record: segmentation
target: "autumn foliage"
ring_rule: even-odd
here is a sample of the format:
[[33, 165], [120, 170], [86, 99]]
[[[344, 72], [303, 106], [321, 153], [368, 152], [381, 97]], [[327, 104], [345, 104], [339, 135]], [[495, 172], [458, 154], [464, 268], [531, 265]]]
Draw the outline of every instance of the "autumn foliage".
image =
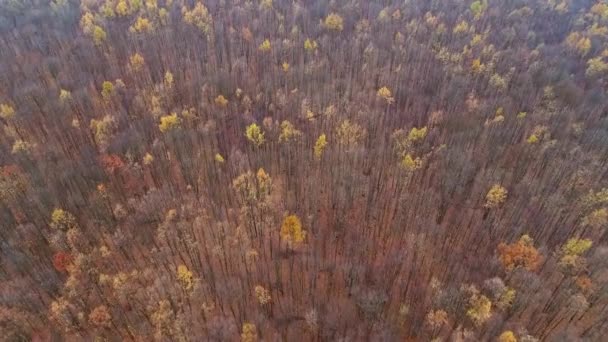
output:
[[521, 267], [529, 271], [533, 271], [537, 270], [543, 260], [542, 256], [534, 246], [533, 241], [528, 235], [523, 235], [519, 240], [513, 243], [509, 244], [502, 243], [498, 245], [498, 251], [500, 260], [503, 266], [507, 271], [511, 271], [518, 267]]

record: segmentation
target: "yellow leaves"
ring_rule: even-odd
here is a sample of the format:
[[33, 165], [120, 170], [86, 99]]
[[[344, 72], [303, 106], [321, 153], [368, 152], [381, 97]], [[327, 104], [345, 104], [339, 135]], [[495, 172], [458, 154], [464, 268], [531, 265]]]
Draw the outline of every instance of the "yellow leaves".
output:
[[60, 102], [64, 103], [70, 101], [72, 98], [71, 92], [67, 90], [63, 89], [60, 90], [59, 98]]
[[115, 8], [116, 12], [119, 16], [125, 16], [129, 14], [130, 14], [129, 9], [129, 8], [126, 1], [124, 0], [120, 0], [122, 1], [119, 1]]
[[485, 123], [486, 126], [488, 126], [492, 124], [499, 124], [503, 122], [505, 118], [504, 117], [503, 115], [497, 115], [491, 120], [487, 120]]
[[289, 245], [303, 242], [306, 236], [306, 231], [302, 229], [302, 225], [300, 219], [295, 215], [290, 215], [285, 218], [281, 227], [280, 234], [282, 240], [287, 242]]
[[506, 331], [505, 331], [499, 336], [498, 341], [499, 342], [517, 342], [517, 339], [512, 331], [508, 330]]
[[102, 89], [101, 94], [104, 100], [109, 100], [111, 96], [114, 92], [114, 85], [109, 81], [104, 81], [102, 85]]
[[516, 295], [516, 290], [512, 288], [506, 288], [506, 289], [500, 296], [496, 304], [497, 307], [502, 310], [505, 310], [511, 307], [515, 299]]
[[145, 0], [145, 4], [147, 9], [151, 11], [157, 9], [158, 5], [157, 0]]
[[337, 14], [335, 13], [331, 13], [325, 18], [324, 25], [327, 29], [336, 31], [340, 31], [339, 32], [343, 30], [343, 18]]
[[262, 0], [260, 4], [261, 8], [267, 10], [271, 10], [273, 7], [273, 0]]
[[392, 94], [389, 88], [385, 86], [385, 87], [380, 88], [377, 92], [377, 96], [383, 99], [389, 104], [393, 103], [394, 101], [394, 97], [393, 99]]
[[600, 208], [593, 211], [586, 216], [583, 220], [583, 226], [590, 226], [594, 228], [601, 228], [606, 226], [608, 222], [608, 209], [604, 208]]
[[526, 142], [529, 144], [534, 144], [538, 143], [541, 139], [547, 139], [551, 136], [550, 135], [548, 131], [548, 127], [539, 125], [534, 127], [533, 133], [527, 138]]
[[194, 108], [192, 107], [190, 108], [184, 108], [180, 113], [182, 118], [192, 121], [193, 120], [197, 117], [197, 115]]
[[224, 157], [219, 153], [216, 153], [214, 157], [214, 160], [219, 163], [224, 163], [225, 161]]
[[586, 56], [591, 49], [592, 45], [591, 40], [587, 37], [583, 36], [580, 32], [573, 32], [568, 35], [565, 41], [568, 48], [578, 54], [582, 57]]
[[93, 14], [89, 12], [85, 12], [82, 16], [80, 22], [80, 26], [84, 33], [88, 35], [92, 34], [92, 33], [94, 26], [94, 18]]
[[144, 165], [148, 166], [152, 164], [154, 160], [154, 158], [152, 154], [148, 153], [146, 153], [143, 158], [142, 161]]
[[537, 135], [533, 134], [532, 134], [527, 138], [526, 142], [529, 144], [534, 144], [538, 142], [539, 140]]
[[426, 137], [427, 133], [427, 127], [425, 126], [421, 128], [419, 128], [413, 127], [410, 131], [408, 135], [408, 140], [411, 142], [415, 142], [421, 140], [422, 140]]
[[271, 44], [269, 40], [270, 39], [266, 39], [259, 45], [258, 50], [262, 52], [269, 52], [271, 49]]
[[287, 73], [288, 72], [290, 67], [289, 63], [285, 62], [282, 63], [282, 68], [283, 72]]
[[98, 46], [102, 44], [106, 39], [106, 33], [101, 26], [94, 23], [95, 19], [93, 15], [89, 12], [85, 12], [81, 18], [80, 22], [80, 26], [84, 33], [86, 35], [93, 39], [94, 43]]
[[179, 265], [177, 269], [177, 278], [180, 284], [185, 290], [189, 291], [193, 289], [193, 283], [194, 285], [193, 277], [193, 273], [184, 265]]
[[465, 33], [469, 30], [469, 26], [467, 22], [464, 20], [463, 20], [460, 22], [454, 27], [453, 32], [454, 34], [458, 34]]
[[299, 138], [302, 134], [302, 132], [294, 127], [292, 123], [286, 120], [281, 123], [280, 128], [281, 126], [281, 132], [279, 136], [279, 142], [289, 142], [290, 140], [294, 140]]
[[136, 53], [130, 56], [130, 58], [129, 65], [130, 69], [136, 72], [140, 71], [143, 67], [145, 65], [145, 61], [143, 57], [138, 53]]
[[527, 114], [527, 112], [522, 112], [524, 111], [520, 112], [517, 115], [517, 119], [522, 119], [526, 118]]
[[313, 150], [314, 155], [316, 160], [320, 160], [326, 147], [327, 143], [326, 135], [325, 134], [321, 134], [316, 141]]
[[107, 36], [105, 31], [104, 31], [102, 27], [95, 25], [93, 29], [92, 35], [93, 39], [95, 45], [99, 46], [105, 41]]
[[139, 16], [133, 24], [128, 30], [132, 33], [149, 33], [153, 31], [154, 31], [154, 27], [150, 20], [146, 18]]
[[256, 202], [263, 202], [269, 195], [272, 189], [272, 178], [265, 172], [263, 168], [260, 168], [255, 175], [250, 171], [242, 174], [233, 180], [233, 186], [241, 195], [241, 196], [249, 201]]
[[314, 122], [316, 118], [316, 114], [312, 111], [310, 109], [306, 110], [305, 118], [312, 122], [313, 120]]
[[589, 77], [594, 77], [599, 76], [606, 73], [608, 70], [608, 63], [604, 62], [603, 57], [604, 56], [597, 56], [599, 57], [592, 58], [587, 61], [587, 68], [585, 74]]
[[404, 156], [404, 157], [401, 162], [401, 165], [405, 170], [410, 171], [414, 171], [422, 167], [422, 162], [420, 158], [416, 158], [414, 159], [409, 153]]
[[11, 105], [7, 104], [0, 104], [0, 117], [6, 120], [12, 119], [15, 115], [15, 111], [13, 107]]
[[307, 38], [304, 43], [304, 47], [306, 51], [312, 52], [316, 50], [317, 48], [317, 42], [314, 40], [309, 39]]
[[93, 132], [94, 137], [95, 141], [98, 145], [104, 145], [108, 143], [108, 140], [115, 124], [115, 120], [111, 115], [107, 115], [101, 120], [92, 119], [90, 123], [90, 128]]
[[366, 130], [362, 127], [356, 123], [352, 123], [348, 120], [344, 120], [337, 129], [337, 133], [338, 143], [343, 146], [348, 148], [355, 147], [364, 139], [367, 134]]
[[74, 216], [69, 212], [62, 209], [56, 208], [53, 212], [51, 216], [51, 221], [50, 226], [55, 230], [61, 230], [66, 231], [72, 228], [76, 228], [77, 226], [76, 220]]
[[258, 336], [256, 327], [253, 323], [245, 322], [242, 327], [241, 340], [241, 342], [257, 342], [258, 340]]
[[603, 19], [608, 19], [608, 4], [607, 4], [603, 2], [598, 2], [592, 6], [590, 12], [598, 16]]
[[28, 154], [30, 153], [33, 146], [29, 143], [21, 139], [17, 139], [14, 143], [12, 147], [12, 154]]
[[504, 203], [507, 198], [507, 194], [508, 192], [505, 188], [498, 184], [494, 184], [490, 189], [486, 195], [486, 201], [484, 205], [487, 209], [496, 208]]
[[470, 306], [466, 313], [469, 319], [473, 322], [475, 326], [480, 326], [485, 322], [491, 317], [492, 313], [491, 314], [492, 305], [491, 301], [484, 295], [474, 294], [469, 300], [469, 304]]
[[173, 87], [174, 78], [173, 74], [169, 71], [166, 71], [164, 78], [164, 83], [166, 87], [170, 89], [171, 88]]
[[170, 325], [174, 324], [175, 318], [175, 314], [171, 306], [171, 303], [167, 300], [162, 300], [158, 302], [158, 305], [150, 315], [151, 321], [155, 329], [155, 340], [163, 340], [163, 336], [172, 329]]
[[561, 247], [560, 251], [561, 257], [559, 261], [559, 265], [567, 270], [575, 273], [585, 269], [586, 259], [582, 255], [588, 251], [591, 247], [593, 243], [590, 239], [571, 238]]
[[608, 188], [603, 188], [602, 190], [595, 192], [591, 191], [581, 199], [582, 204], [586, 207], [591, 207], [591, 206], [607, 204], [608, 202]]
[[265, 138], [264, 133], [262, 130], [256, 123], [252, 123], [251, 125], [247, 126], [245, 134], [246, 138], [257, 147], [259, 147], [265, 142]]
[[482, 73], [485, 69], [485, 65], [481, 63], [480, 59], [476, 59], [472, 61], [471, 69], [473, 73], [478, 74]]
[[261, 285], [257, 285], [254, 289], [255, 295], [258, 301], [261, 305], [265, 305], [271, 301], [271, 298], [270, 291], [266, 289], [262, 286]]
[[160, 131], [164, 133], [169, 131], [175, 129], [179, 128], [181, 125], [181, 120], [177, 115], [176, 113], [171, 113], [173, 114], [163, 116], [160, 118], [160, 122], [159, 127]]
[[222, 95], [220, 94], [214, 99], [214, 103], [218, 106], [223, 108], [227, 106], [229, 101]]
[[182, 15], [185, 22], [196, 27], [204, 33], [208, 38], [211, 34], [213, 29], [213, 19], [206, 6], [204, 6], [202, 2], [198, 2], [192, 10], [188, 10], [186, 6], [182, 7]]
[[507, 89], [508, 83], [508, 78], [506, 78], [496, 73], [494, 73], [491, 77], [489, 81], [489, 84], [493, 87], [499, 90], [503, 91]]
[[590, 249], [592, 245], [592, 241], [589, 239], [585, 239], [571, 238], [562, 246], [561, 250], [564, 255], [580, 256]]
[[487, 0], [477, 0], [470, 4], [470, 9], [475, 19], [479, 19], [486, 9], [488, 7]]

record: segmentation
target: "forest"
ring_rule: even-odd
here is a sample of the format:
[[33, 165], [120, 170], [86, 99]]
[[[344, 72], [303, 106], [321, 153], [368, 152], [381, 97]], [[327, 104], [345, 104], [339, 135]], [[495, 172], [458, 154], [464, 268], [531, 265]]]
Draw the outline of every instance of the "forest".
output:
[[606, 341], [608, 321], [608, 0], [0, 0], [0, 341], [446, 341], [465, 342]]

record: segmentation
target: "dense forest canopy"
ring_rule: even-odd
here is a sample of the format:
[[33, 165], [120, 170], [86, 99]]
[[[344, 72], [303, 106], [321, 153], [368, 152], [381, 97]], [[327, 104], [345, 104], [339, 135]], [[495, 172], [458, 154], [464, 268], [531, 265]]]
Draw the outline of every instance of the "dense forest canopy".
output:
[[10, 341], [496, 341], [600, 341], [608, 335], [608, 120], [608, 0], [292, 0], [0, 0], [0, 339]]

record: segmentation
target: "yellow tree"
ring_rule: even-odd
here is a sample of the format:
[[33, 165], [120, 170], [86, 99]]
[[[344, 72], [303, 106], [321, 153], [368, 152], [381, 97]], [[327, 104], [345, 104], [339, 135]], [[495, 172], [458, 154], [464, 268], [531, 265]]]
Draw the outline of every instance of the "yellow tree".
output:
[[290, 245], [299, 243], [303, 242], [306, 236], [306, 231], [302, 229], [302, 225], [300, 219], [295, 215], [288, 215], [284, 220], [281, 229], [280, 234], [281, 238], [285, 241]]
[[177, 269], [177, 277], [180, 284], [185, 290], [190, 291], [193, 289], [194, 282], [193, 279], [193, 273], [184, 265], [179, 265]]
[[266, 39], [259, 45], [258, 49], [262, 52], [269, 52], [271, 49], [271, 44], [269, 40], [270, 39]]
[[343, 18], [339, 15], [335, 13], [331, 13], [325, 18], [324, 25], [327, 29], [337, 31], [339, 32], [343, 30]]
[[508, 330], [506, 331], [505, 331], [499, 336], [498, 341], [499, 342], [517, 342], [517, 339], [512, 331]]
[[492, 308], [492, 304], [490, 300], [486, 296], [477, 294], [473, 294], [473, 296], [469, 300], [469, 308], [466, 313], [469, 318], [476, 326], [480, 326], [490, 318], [492, 314], [491, 310]]
[[326, 135], [322, 133], [316, 141], [313, 149], [314, 155], [317, 160], [320, 160], [326, 147], [327, 143]]
[[245, 322], [242, 327], [241, 340], [243, 342], [257, 342], [258, 340], [258, 336], [256, 327], [253, 323]]
[[136, 72], [141, 71], [145, 64], [145, 61], [142, 55], [138, 53], [134, 53], [136, 54], [131, 55], [129, 61], [129, 66], [131, 70]]
[[104, 100], [108, 101], [114, 92], [114, 85], [109, 81], [104, 81], [102, 84], [102, 89], [101, 94]]
[[256, 285], [254, 289], [255, 295], [258, 301], [261, 305], [265, 305], [271, 301], [271, 298], [270, 291], [260, 285]]
[[390, 104], [394, 102], [394, 97], [393, 99], [392, 94], [389, 88], [385, 86], [385, 87], [380, 88], [377, 92], [377, 96], [383, 99], [388, 104]]
[[486, 201], [484, 207], [491, 209], [491, 208], [495, 208], [499, 206], [504, 203], [507, 198], [507, 194], [508, 192], [505, 188], [498, 184], [494, 184], [491, 188], [486, 195]]
[[362, 127], [356, 123], [352, 123], [348, 120], [344, 120], [338, 128], [337, 131], [338, 142], [342, 145], [346, 147], [355, 147], [364, 139], [367, 134], [366, 130]]
[[286, 120], [281, 123], [280, 128], [281, 126], [281, 132], [279, 136], [279, 142], [288, 142], [292, 140], [294, 140], [298, 138], [302, 135], [302, 132], [294, 127], [292, 123]]
[[164, 133], [178, 128], [181, 126], [181, 120], [177, 115], [176, 113], [172, 113], [172, 114], [164, 116], [161, 117], [159, 127], [160, 131]]
[[246, 138], [257, 147], [260, 147], [265, 141], [264, 133], [260, 127], [255, 123], [250, 124], [252, 125], [247, 126], [245, 134]]
[[56, 208], [53, 212], [51, 216], [51, 221], [50, 225], [52, 229], [66, 231], [72, 228], [76, 228], [77, 226], [76, 218], [69, 212], [62, 209]]
[[571, 270], [576, 271], [583, 269], [586, 263], [586, 259], [582, 255], [590, 249], [593, 243], [590, 239], [571, 238], [563, 245], [560, 252], [561, 256], [559, 263], [561, 267], [567, 268]]
[[7, 104], [0, 104], [0, 117], [6, 120], [11, 119], [15, 116], [15, 111], [13, 107], [11, 105]]
[[188, 10], [186, 6], [182, 7], [182, 15], [185, 22], [196, 27], [204, 33], [208, 37], [212, 34], [213, 30], [213, 19], [206, 6], [202, 2], [198, 2], [192, 10]]

